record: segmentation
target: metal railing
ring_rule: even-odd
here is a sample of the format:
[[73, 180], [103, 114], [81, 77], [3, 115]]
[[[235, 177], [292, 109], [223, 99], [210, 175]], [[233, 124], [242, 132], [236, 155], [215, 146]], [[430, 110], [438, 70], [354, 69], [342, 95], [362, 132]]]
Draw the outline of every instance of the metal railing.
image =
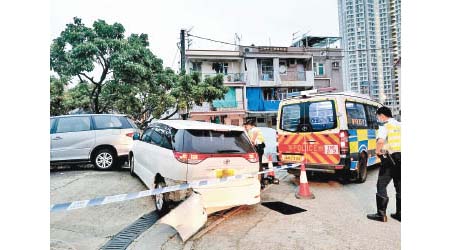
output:
[[214, 103], [212, 104], [206, 102], [201, 105], [194, 105], [194, 107], [190, 110], [193, 112], [201, 112], [222, 111], [227, 111], [242, 110], [244, 109], [244, 105], [243, 101], [233, 101], [217, 100], [213, 102], [215, 102], [217, 106], [215, 107], [214, 108]]
[[[214, 107], [214, 102], [213, 105], [213, 110], [218, 111], [227, 111], [240, 110], [244, 110], [243, 101], [222, 101], [226, 104], [231, 104], [229, 105], [222, 105], [218, 107]], [[221, 100], [217, 101], [220, 102]]]
[[201, 75], [203, 80], [207, 77], [213, 77], [218, 75], [221, 74], [223, 75], [223, 78], [225, 83], [240, 82], [245, 82], [245, 74], [243, 73], [226, 73], [228, 74], [221, 73], [202, 73]]
[[[280, 77], [281, 81], [307, 81], [307, 71], [306, 71], [287, 70], [284, 74], [280, 73]], [[270, 71], [262, 72], [260, 70], [259, 75], [259, 79], [262, 81], [274, 81], [274, 71]]]
[[286, 74], [281, 74], [280, 72], [280, 77], [282, 81], [306, 81], [306, 72], [304, 71], [295, 71], [293, 70], [289, 71], [289, 70], [284, 73]]
[[265, 71], [261, 72], [260, 70], [259, 75], [259, 79], [262, 81], [273, 81], [274, 79], [274, 72], [272, 71]]

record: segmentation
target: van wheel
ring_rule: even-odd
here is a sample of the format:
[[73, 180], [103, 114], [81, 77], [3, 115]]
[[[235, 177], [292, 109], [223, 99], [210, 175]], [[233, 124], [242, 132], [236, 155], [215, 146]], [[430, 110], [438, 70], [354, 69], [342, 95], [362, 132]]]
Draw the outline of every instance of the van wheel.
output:
[[[164, 193], [162, 194], [158, 194], [154, 196], [155, 207], [156, 207], [157, 212], [161, 217], [168, 213], [170, 209], [169, 206], [168, 193]], [[155, 185], [155, 189], [166, 187], [166, 184], [163, 179], [161, 179], [157, 181]]]
[[111, 150], [107, 149], [101, 149], [96, 152], [96, 153], [93, 160], [94, 165], [96, 169], [101, 170], [109, 170], [114, 168], [117, 162], [116, 156], [115, 155]]
[[356, 182], [359, 183], [363, 183], [366, 181], [367, 175], [367, 160], [368, 162], [367, 154], [365, 153], [361, 153], [359, 158], [358, 165], [358, 172]]

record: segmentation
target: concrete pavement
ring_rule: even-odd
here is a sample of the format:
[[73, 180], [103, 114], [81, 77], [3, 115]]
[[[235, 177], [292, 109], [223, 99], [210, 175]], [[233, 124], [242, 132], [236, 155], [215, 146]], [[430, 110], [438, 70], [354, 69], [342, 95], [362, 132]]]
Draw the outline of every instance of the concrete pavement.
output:
[[[150, 196], [132, 201], [114, 203], [105, 205], [70, 211], [50, 213], [50, 221], [51, 249], [62, 249], [87, 250], [98, 249], [114, 235], [143, 215], [155, 209]], [[117, 171], [98, 171], [91, 169], [85, 169], [69, 168], [68, 170], [58, 171], [52, 171], [50, 174], [51, 183], [50, 190], [52, 204], [85, 199], [89, 199], [101, 196], [146, 190], [145, 186], [136, 178], [129, 175], [128, 170], [124, 169]]]
[[[297, 200], [293, 194], [298, 190], [291, 174], [277, 185], [273, 185], [262, 194], [263, 201], [280, 201], [309, 210], [305, 212], [291, 215], [284, 215], [260, 205], [253, 206], [227, 220], [206, 234], [200, 239], [183, 244], [178, 236], [170, 238], [160, 249], [189, 249], [204, 250], [208, 249], [227, 250], [237, 249], [244, 250], [273, 249], [285, 250], [348, 249], [373, 249], [388, 250], [400, 249], [400, 223], [390, 218], [386, 224], [366, 219], [366, 214], [375, 212], [375, 187], [378, 169], [369, 170], [368, 180], [363, 184], [349, 184], [343, 185], [326, 175], [316, 178], [310, 178], [310, 188], [317, 198], [313, 200]], [[395, 212], [395, 202], [389, 202], [388, 213]], [[395, 196], [392, 183], [387, 190], [391, 198]]]
[[[328, 249], [400, 249], [400, 223], [390, 218], [387, 223], [380, 223], [366, 219], [366, 214], [375, 212], [375, 194], [378, 169], [369, 170], [367, 181], [361, 185], [354, 183], [343, 185], [335, 180], [332, 175], [321, 174], [309, 177], [310, 188], [317, 198], [313, 200], [297, 200], [294, 195], [297, 190], [296, 180], [291, 174], [280, 180], [280, 185], [272, 185], [262, 193], [262, 201], [279, 201], [306, 209], [306, 212], [289, 215], [284, 215], [259, 204], [244, 208], [240, 213], [232, 216], [199, 238], [182, 243], [176, 231], [169, 226], [162, 224], [156, 224], [142, 234], [127, 248], [132, 250], [147, 249], [178, 249], [182, 250], [193, 249], [203, 250], [210, 249], [224, 250], [233, 249], [281, 249]], [[71, 249], [75, 250], [90, 249], [98, 249], [114, 235], [143, 215], [155, 209], [150, 196], [140, 199], [65, 212], [51, 213], [51, 249]], [[88, 169], [67, 170], [51, 172], [51, 203], [57, 203], [92, 198], [100, 196], [145, 190], [145, 186], [136, 178], [130, 176], [127, 170], [102, 172]], [[395, 212], [395, 195], [393, 184], [389, 184], [388, 191], [391, 201], [388, 207], [388, 213]], [[217, 220], [218, 216], [209, 216], [208, 224]]]

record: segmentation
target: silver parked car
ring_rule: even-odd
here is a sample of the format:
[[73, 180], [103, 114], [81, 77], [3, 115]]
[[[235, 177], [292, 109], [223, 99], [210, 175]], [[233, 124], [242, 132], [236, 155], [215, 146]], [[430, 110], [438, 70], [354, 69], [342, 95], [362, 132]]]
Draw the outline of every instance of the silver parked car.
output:
[[80, 115], [70, 115], [51, 117], [50, 122], [51, 151], [50, 158], [50, 164], [54, 165], [80, 163], [93, 163], [96, 168], [100, 170], [107, 170], [123, 164], [127, 159], [128, 154], [133, 143], [133, 135], [140, 132], [132, 120], [124, 115], [108, 114], [82, 114]]

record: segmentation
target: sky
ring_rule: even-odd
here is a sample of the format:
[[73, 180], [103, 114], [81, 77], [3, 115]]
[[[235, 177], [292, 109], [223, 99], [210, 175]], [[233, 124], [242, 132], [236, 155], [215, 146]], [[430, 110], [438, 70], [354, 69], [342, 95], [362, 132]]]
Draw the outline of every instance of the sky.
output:
[[[293, 33], [297, 32], [296, 37], [309, 32], [308, 35], [331, 36], [339, 36], [339, 26], [337, 0], [221, 0], [187, 0], [183, 1], [167, 0], [163, 1], [157, 0], [130, 0], [126, 1], [110, 0], [51, 0], [50, 18], [51, 36], [49, 43], [63, 31], [67, 23], [73, 22], [73, 17], [80, 17], [84, 24], [91, 27], [95, 20], [102, 19], [111, 24], [115, 22], [121, 23], [125, 27], [126, 35], [133, 33], [145, 33], [149, 35], [150, 50], [164, 62], [164, 66], [178, 69], [180, 55], [176, 44], [179, 40], [180, 28], [192, 29], [189, 34], [234, 43], [235, 33], [242, 37], [240, 45], [257, 45], [288, 46], [292, 43]], [[193, 38], [190, 49], [233, 49], [233, 46]]]

